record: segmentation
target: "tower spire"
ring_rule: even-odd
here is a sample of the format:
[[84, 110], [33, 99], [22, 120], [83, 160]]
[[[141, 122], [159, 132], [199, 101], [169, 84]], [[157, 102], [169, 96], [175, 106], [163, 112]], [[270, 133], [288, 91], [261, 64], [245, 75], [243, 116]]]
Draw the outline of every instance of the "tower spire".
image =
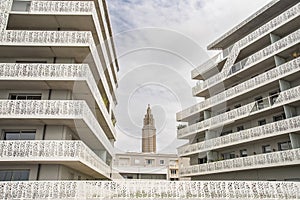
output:
[[148, 104], [148, 106], [146, 114], [144, 118], [144, 123], [142, 131], [142, 152], [156, 152], [156, 132], [154, 119], [152, 114], [150, 104]]

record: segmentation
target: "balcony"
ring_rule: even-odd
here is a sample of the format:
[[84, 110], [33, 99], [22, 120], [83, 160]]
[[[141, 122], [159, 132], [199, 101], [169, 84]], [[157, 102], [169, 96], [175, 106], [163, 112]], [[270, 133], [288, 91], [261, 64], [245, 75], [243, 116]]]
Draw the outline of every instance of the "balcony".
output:
[[202, 64], [191, 72], [192, 79], [201, 79], [203, 78], [202, 75], [212, 69], [218, 66], [219, 63], [228, 57], [229, 54], [230, 56], [231, 51], [233, 46], [230, 46], [207, 61]]
[[227, 70], [221, 72], [214, 76], [202, 82], [198, 83], [198, 85], [197, 86], [193, 88], [194, 92], [198, 95], [206, 90], [211, 87], [219, 83], [223, 82], [225, 83], [229, 79], [242, 72], [257, 65], [270, 58], [294, 46], [300, 42], [300, 31], [298, 28], [298, 30], [294, 32], [282, 39], [259, 51], [255, 53], [243, 60], [235, 64], [230, 68], [226, 71]]
[[86, 143], [92, 149], [102, 151], [107, 151], [111, 155], [115, 154], [112, 146], [106, 135], [92, 112], [85, 101], [67, 100], [0, 100], [0, 117], [1, 119], [0, 124], [10, 125], [15, 125], [17, 119], [17, 123], [21, 125], [25, 125], [29, 123], [33, 125], [42, 125], [46, 124], [51, 125], [63, 125], [68, 126], [71, 130], [79, 135], [80, 139]]
[[103, 161], [91, 150], [81, 141], [61, 141], [33, 140], [31, 141], [0, 141], [0, 163], [13, 163], [11, 164], [23, 163], [25, 162], [29, 164], [61, 164], [82, 172], [96, 178], [105, 178], [109, 179], [111, 170], [109, 166]]
[[266, 72], [239, 84], [207, 99], [187, 109], [177, 113], [177, 120], [180, 121], [185, 119], [200, 112], [213, 106], [217, 105], [226, 101], [228, 102], [232, 99], [240, 96], [249, 92], [276, 81], [300, 71], [300, 58], [296, 58], [296, 59], [281, 65]]
[[[116, 87], [116, 78], [115, 69], [110, 68], [111, 60], [107, 57], [112, 53], [108, 53], [104, 45], [110, 45], [111, 40], [107, 40], [105, 35], [104, 29], [107, 29], [107, 27], [101, 27], [99, 18], [98, 17], [94, 2], [92, 1], [36, 1], [34, 0], [29, 3], [29, 6], [28, 10], [22, 11], [15, 10], [13, 5], [8, 24], [8, 29], [20, 29], [29, 30], [27, 29], [42, 30], [46, 29], [49, 30], [56, 30], [59, 28], [63, 30], [91, 31], [96, 45], [100, 48], [99, 53], [103, 58], [105, 63], [104, 72], [107, 66], [111, 86], [115, 91]], [[104, 15], [103, 21], [106, 21]]]
[[125, 181], [43, 181], [24, 181], [0, 182], [0, 198], [3, 199], [103, 199], [107, 200], [112, 199], [120, 200], [127, 199], [187, 199], [204, 199], [208, 200], [217, 199], [255, 199], [260, 200], [281, 199], [294, 200], [300, 198], [299, 189], [300, 191], [300, 183], [294, 182], [240, 181], [178, 181], [146, 180], [127, 180]]
[[181, 176], [198, 176], [210, 174], [230, 172], [233, 171], [249, 170], [253, 169], [264, 168], [279, 167], [291, 165], [300, 165], [300, 149], [292, 149], [294, 150], [289, 150], [256, 155], [245, 157], [226, 160], [191, 166], [181, 170], [180, 172]]
[[100, 80], [108, 97], [110, 105], [114, 105], [111, 94], [105, 74], [103, 70], [101, 61], [91, 33], [92, 32], [72, 31], [5, 31], [0, 36], [0, 57], [33, 58], [33, 57], [50, 58], [56, 57], [63, 58], [74, 58], [77, 63], [88, 63], [95, 79]]
[[0, 89], [6, 89], [8, 84], [11, 89], [21, 89], [25, 90], [32, 89], [60, 89], [58, 90], [64, 89], [72, 91], [74, 99], [85, 100], [92, 111], [95, 111], [95, 116], [100, 117], [99, 122], [109, 138], [115, 139], [116, 137], [115, 129], [110, 118], [109, 112], [109, 105], [102, 100], [103, 98], [99, 91], [98, 87], [90, 70], [88, 64], [30, 64], [8, 63], [0, 63]]
[[[225, 65], [224, 68], [224, 73], [225, 77], [226, 75], [230, 69], [239, 53], [242, 49], [257, 41], [268, 34], [272, 33], [275, 30], [287, 23], [300, 16], [300, 3], [298, 3], [298, 4], [289, 9], [277, 17], [273, 19], [267, 23], [240, 40], [232, 46], [231, 46], [227, 49], [226, 50], [227, 54], [229, 52], [228, 60]], [[213, 58], [209, 61], [192, 72], [192, 76], [193, 78], [198, 77], [202, 74], [216, 66], [218, 59]], [[223, 54], [221, 53], [220, 55], [216, 55], [219, 57]]]
[[300, 116], [295, 117], [280, 121], [249, 129], [223, 136], [197, 143], [180, 147], [178, 149], [178, 153], [180, 157], [186, 156], [199, 153], [205, 152], [222, 148], [246, 143], [281, 135], [300, 131]]
[[236, 109], [229, 111], [192, 125], [186, 127], [177, 131], [177, 135], [179, 139], [187, 139], [195, 134], [209, 129], [213, 129], [217, 127], [220, 127], [226, 124], [232, 123], [237, 120], [246, 117], [250, 117], [260, 113], [268, 111], [290, 103], [295, 102], [300, 100], [300, 86], [298, 86], [282, 92], [277, 96], [273, 98], [272, 96], [266, 98], [259, 101], [253, 102]]

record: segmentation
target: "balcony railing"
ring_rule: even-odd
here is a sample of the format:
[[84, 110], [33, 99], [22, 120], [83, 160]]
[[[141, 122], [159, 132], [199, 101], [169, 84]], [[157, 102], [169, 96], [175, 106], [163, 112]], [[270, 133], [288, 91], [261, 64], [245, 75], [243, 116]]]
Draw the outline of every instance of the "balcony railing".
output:
[[90, 13], [94, 11], [95, 11], [95, 6], [93, 1], [40, 1], [32, 0], [31, 3], [30, 7], [29, 12], [39, 12], [46, 13], [48, 12], [52, 14], [55, 13], [64, 13], [62, 12], [68, 13], [72, 12], [73, 13]]
[[[212, 84], [219, 80], [217, 79], [220, 78], [226, 78], [228, 75], [229, 71], [229, 75], [235, 73], [236, 71], [234, 70], [239, 70], [244, 67], [245, 62], [247, 62], [247, 60], [239, 63], [235, 65], [232, 67], [241, 49], [242, 49], [261, 38], [262, 37], [270, 33], [279, 27], [297, 17], [300, 13], [300, 3], [298, 3], [298, 4], [289, 9], [277, 17], [272, 20], [253, 32], [246, 36], [236, 43], [235, 43], [227, 60], [220, 75], [220, 77], [215, 76], [210, 79], [207, 80], [208, 87]], [[211, 79], [214, 82], [210, 82]], [[205, 81], [204, 86], [206, 83]], [[201, 85], [202, 83], [198, 84]], [[216, 79], [213, 78], [215, 77]]]
[[300, 165], [300, 149], [292, 149], [294, 150], [289, 150], [256, 155], [245, 157], [226, 160], [197, 165], [191, 166], [185, 168], [180, 171], [181, 176], [190, 176], [203, 175], [217, 173], [221, 173], [233, 171], [245, 170], [256, 169], [261, 168], [276, 167], [291, 165]]
[[77, 160], [102, 175], [108, 178], [110, 177], [110, 167], [103, 161], [90, 149], [81, 141], [59, 141], [37, 140], [33, 140], [31, 141], [0, 141], [0, 162], [11, 161], [17, 162], [18, 161], [26, 162], [35, 161], [37, 162], [42, 161], [64, 161]]
[[198, 67], [192, 71], [192, 78], [194, 78], [199, 75], [200, 75], [205, 72], [211, 69], [212, 69], [218, 65], [218, 63], [225, 59], [230, 53], [233, 47], [233, 45], [232, 45], [216, 55], [207, 61], [202, 64]]
[[76, 80], [74, 81], [82, 80], [86, 81], [97, 104], [105, 118], [108, 125], [113, 136], [115, 137], [115, 130], [109, 115], [108, 110], [105, 104], [102, 100], [102, 96], [100, 93], [91, 71], [88, 64], [31, 64], [9, 63], [2, 63], [0, 66], [0, 80]]
[[199, 92], [200, 92], [214, 85], [223, 81], [229, 77], [241, 71], [251, 67], [260, 62], [270, 57], [275, 55], [279, 52], [283, 51], [288, 48], [298, 43], [299, 43], [300, 37], [300, 30], [297, 30], [284, 38], [259, 51], [255, 53], [247, 58], [237, 63], [233, 66], [227, 71], [223, 71], [208, 79], [204, 81], [199, 83], [198, 85], [193, 88]]
[[107, 200], [114, 199], [174, 199], [204, 199], [208, 200], [217, 199], [255, 199], [259, 200], [282, 199], [299, 199], [300, 182], [294, 182], [240, 181], [180, 181], [144, 180], [146, 181], [136, 180], [133, 181], [127, 180], [125, 181], [116, 181], [112, 182], [108, 181], [26, 181], [0, 182], [0, 198], [3, 199], [103, 199]]
[[213, 117], [195, 124], [186, 127], [177, 131], [178, 133], [178, 138], [184, 138], [188, 136], [192, 135], [205, 130], [209, 128], [222, 126], [224, 123], [236, 120], [245, 117], [246, 115], [255, 114], [259, 112], [265, 111], [266, 109], [270, 109], [287, 104], [294, 101], [298, 101], [300, 98], [300, 86], [298, 86], [284, 91], [279, 94], [280, 95], [276, 94], [268, 97], [251, 103], [222, 114]]
[[18, 43], [26, 45], [30, 44], [35, 45], [62, 45], [63, 43], [68, 46], [78, 45], [80, 46], [82, 45], [87, 46], [94, 42], [91, 33], [92, 32], [84, 31], [29, 31], [8, 30], [3, 32], [2, 32], [0, 36], [0, 41], [3, 45], [8, 44], [6, 43], [13, 44]]
[[199, 103], [177, 114], [177, 119], [182, 119], [191, 115], [195, 113], [200, 112], [208, 108], [226, 101], [240, 95], [260, 87], [266, 84], [282, 78], [286, 76], [299, 71], [300, 69], [300, 58], [297, 58], [289, 62], [281, 65], [266, 72], [244, 82], [226, 90]]
[[300, 130], [300, 116], [296, 116], [298, 117], [291, 118], [284, 120], [249, 129], [223, 136], [197, 143], [185, 146], [178, 148], [178, 152], [179, 156], [185, 156], [198, 153], [205, 152], [212, 150], [248, 142], [276, 136], [293, 132]]
[[0, 32], [5, 30], [6, 29], [9, 16], [8, 12], [10, 11], [12, 4], [12, 0], [1, 0], [0, 3]]
[[255, 105], [255, 101], [251, 103], [241, 107], [222, 114], [213, 117], [195, 124], [186, 127], [177, 131], [178, 133], [178, 138], [183, 138], [196, 133], [199, 132], [203, 131], [213, 126], [220, 126], [228, 121], [231, 121], [241, 117], [247, 116], [253, 109]]
[[113, 148], [107, 137], [98, 122], [94, 115], [89, 108], [85, 101], [79, 100], [17, 100], [0, 100], [0, 118], [5, 119], [15, 119], [13, 118], [22, 119], [66, 119], [68, 120], [83, 119], [96, 138], [97, 137], [99, 141], [109, 153], [111, 155], [113, 155]]

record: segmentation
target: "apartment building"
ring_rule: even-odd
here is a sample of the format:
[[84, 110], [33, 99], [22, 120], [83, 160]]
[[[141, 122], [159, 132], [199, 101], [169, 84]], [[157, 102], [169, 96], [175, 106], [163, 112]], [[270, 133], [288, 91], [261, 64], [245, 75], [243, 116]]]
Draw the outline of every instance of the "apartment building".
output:
[[122, 176], [126, 179], [148, 179], [169, 180], [179, 180], [179, 171], [178, 158], [176, 154], [147, 153], [143, 152], [139, 153], [140, 152], [127, 152], [125, 153], [118, 153], [116, 154], [113, 166], [116, 171]]
[[300, 181], [300, 53], [300, 4], [298, 0], [274, 0], [209, 45], [208, 50], [221, 50], [221, 52], [197, 68], [193, 70], [191, 74], [193, 79], [199, 80], [196, 86], [192, 89], [194, 97], [204, 97], [203, 101], [177, 113], [177, 120], [182, 123], [178, 130], [178, 139], [187, 139], [189, 143], [178, 148], [179, 157], [190, 157], [190, 166], [186, 167], [180, 171], [180, 177], [189, 177], [193, 180], [255, 180]]
[[114, 109], [117, 102], [114, 92], [117, 86], [117, 76], [118, 66], [107, 9], [105, 1], [91, 1], [13, 0], [0, 0], [0, 7], [0, 148], [0, 181], [21, 180], [103, 180], [112, 179], [112, 161], [114, 154], [113, 144], [116, 139]]

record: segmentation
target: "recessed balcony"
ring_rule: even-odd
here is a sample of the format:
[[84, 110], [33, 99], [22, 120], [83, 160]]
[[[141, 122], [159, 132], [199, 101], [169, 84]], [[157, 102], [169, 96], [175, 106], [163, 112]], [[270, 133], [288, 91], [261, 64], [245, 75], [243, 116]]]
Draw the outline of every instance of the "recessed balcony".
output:
[[111, 90], [104, 72], [100, 58], [91, 33], [92, 32], [70, 31], [5, 31], [0, 36], [0, 57], [9, 58], [15, 57], [18, 58], [52, 58], [56, 57], [61, 58], [74, 58], [76, 63], [88, 63], [95, 79], [96, 80], [100, 80], [108, 97], [110, 104], [114, 105], [111, 95]]
[[300, 58], [295, 59], [270, 70], [237, 85], [209, 98], [189, 108], [177, 113], [177, 120], [182, 121], [186, 120], [191, 117], [198, 114], [206, 109], [224, 102], [231, 103], [232, 99], [237, 100], [237, 98], [240, 98], [245, 94], [251, 95], [251, 91], [273, 83], [283, 78], [288, 79], [295, 80], [298, 76], [295, 75], [300, 71]]
[[286, 57], [291, 54], [297, 50], [297, 45], [300, 41], [300, 30], [297, 30], [284, 38], [257, 52], [235, 64], [232, 67], [232, 65], [226, 70], [223, 69], [223, 71], [208, 79], [202, 82], [198, 83], [198, 85], [193, 88], [194, 94], [197, 94], [197, 96], [208, 95], [209, 91], [208, 90], [217, 85], [221, 83], [225, 85], [239, 80], [239, 77], [235, 76], [238, 74], [241, 77], [245, 77], [250, 74], [254, 73], [255, 70], [261, 67], [266, 65], [275, 55], [279, 55], [282, 57]]
[[85, 101], [80, 100], [0, 100], [0, 117], [1, 119], [0, 124], [11, 125], [24, 125], [28, 124], [35, 125], [64, 125], [69, 127], [73, 132], [77, 133], [81, 140], [85, 142], [91, 149], [102, 151], [107, 151], [112, 156], [114, 153], [113, 147], [99, 123]]
[[[269, 22], [262, 26], [239, 41], [235, 44], [239, 47], [237, 51], [241, 51], [244, 48], [252, 44], [252, 43], [269, 34], [280, 27], [287, 23], [296, 18], [300, 15], [300, 3], [298, 3], [298, 4], [289, 9], [277, 17], [273, 19]], [[196, 69], [192, 71], [192, 78], [201, 78], [201, 75], [210, 70], [214, 67], [216, 67], [216, 64], [229, 55], [229, 57], [236, 56], [233, 52], [231, 53], [233, 46], [231, 46], [225, 50], [202, 65], [200, 66]], [[194, 95], [196, 95], [198, 91], [194, 91]]]
[[245, 119], [249, 120], [252, 117], [263, 112], [270, 112], [279, 107], [288, 104], [299, 101], [300, 99], [300, 86], [298, 86], [284, 91], [280, 93], [277, 98], [277, 95], [268, 97], [264, 99], [257, 101], [251, 103], [235, 109], [213, 117], [195, 124], [188, 126], [177, 131], [177, 135], [179, 139], [187, 139], [200, 132], [210, 129], [212, 129], [223, 126], [225, 124], [229, 124], [234, 122], [240, 119]]
[[[104, 14], [100, 21], [93, 1], [36, 1], [34, 0], [18, 5], [23, 2], [18, 1], [14, 2], [9, 17], [7, 29], [10, 30], [68, 30], [87, 31], [91, 31], [96, 45], [100, 48], [99, 52], [103, 59], [108, 70], [109, 77], [112, 85], [111, 87], [115, 89], [116, 87], [115, 83], [117, 82], [115, 71], [116, 71], [115, 63], [112, 63], [108, 56], [113, 54], [112, 49], [106, 49], [106, 46], [109, 47], [112, 41], [110, 37], [105, 35], [107, 31], [107, 24], [104, 25], [99, 22], [107, 23]], [[100, 11], [104, 13], [104, 10]]]
[[11, 89], [20, 89], [24, 90], [39, 89], [45, 90], [54, 89], [62, 90], [63, 89], [72, 91], [73, 97], [75, 99], [86, 101], [92, 111], [95, 111], [95, 116], [97, 116], [99, 122], [104, 131], [110, 139], [115, 139], [116, 137], [115, 129], [111, 121], [109, 113], [109, 105], [105, 103], [91, 72], [88, 64], [38, 64], [0, 63], [0, 89], [7, 89], [7, 85]]
[[64, 165], [96, 178], [101, 178], [110, 179], [110, 167], [103, 161], [90, 149], [81, 141], [51, 141], [45, 140], [19, 141], [15, 141], [0, 141], [0, 163], [5, 163], [16, 164], [20, 163], [35, 164], [59, 164]]
[[180, 157], [187, 156], [200, 153], [223, 148], [226, 147], [238, 145], [256, 141], [281, 135], [300, 131], [300, 116], [295, 117], [276, 122], [252, 128], [238, 132], [223, 136], [197, 143], [184, 146], [178, 148], [178, 153]]
[[256, 169], [276, 167], [280, 167], [292, 165], [300, 165], [300, 149], [292, 149], [294, 150], [289, 150], [256, 155], [245, 157], [226, 160], [197, 165], [191, 166], [185, 168], [180, 170], [180, 175], [185, 177], [194, 176], [198, 176], [210, 174], [221, 173], [236, 171]]

